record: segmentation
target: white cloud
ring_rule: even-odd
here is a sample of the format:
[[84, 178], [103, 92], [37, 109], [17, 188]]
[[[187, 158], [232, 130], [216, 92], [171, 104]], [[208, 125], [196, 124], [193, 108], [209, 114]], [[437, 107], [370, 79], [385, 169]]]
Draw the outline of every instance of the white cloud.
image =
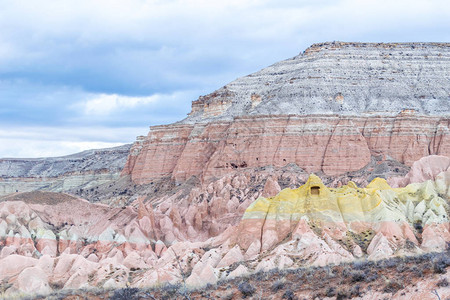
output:
[[[400, 0], [394, 1], [383, 0], [305, 1], [220, 1], [193, 0], [161, 1], [150, 1], [132, 0], [125, 2], [117, 0], [81, 1], [56, 1], [45, 0], [31, 3], [25, 0], [16, 0], [2, 6], [0, 14], [0, 22], [4, 38], [11, 40], [18, 40], [23, 46], [56, 47], [70, 46], [68, 43], [83, 47], [94, 44], [102, 44], [120, 41], [152, 43], [156, 46], [188, 44], [192, 46], [196, 44], [220, 47], [234, 40], [246, 42], [242, 38], [254, 41], [271, 39], [276, 41], [283, 37], [298, 41], [303, 36], [291, 36], [298, 29], [314, 27], [314, 33], [335, 28], [337, 24], [360, 24], [370, 28], [377, 26], [384, 27], [400, 23], [404, 29], [413, 24], [443, 20], [446, 18], [436, 20], [434, 16], [449, 17], [448, 2], [443, 0], [413, 1]], [[364, 30], [364, 28], [352, 28], [346, 25], [345, 30]], [[40, 44], [44, 39], [51, 44]], [[403, 21], [411, 21], [410, 25]]]
[[126, 127], [122, 128], [90, 127], [62, 128], [54, 127], [17, 127], [9, 130], [4, 129], [0, 129], [0, 158], [13, 157], [24, 157], [28, 158], [43, 157], [51, 157], [71, 154], [90, 149], [96, 149], [121, 145], [134, 142], [136, 135], [146, 135], [148, 132], [148, 127]]
[[77, 153], [85, 150], [107, 148], [122, 145], [124, 143], [112, 143], [97, 141], [99, 142], [84, 142], [60, 141], [46, 141], [23, 139], [0, 139], [0, 158], [27, 158], [50, 157], [54, 157], [67, 155]]
[[81, 106], [85, 115], [108, 115], [119, 110], [134, 108], [137, 106], [144, 105], [152, 103], [159, 101], [160, 97], [159, 95], [155, 95], [147, 97], [135, 97], [123, 96], [115, 94], [100, 94], [94, 98], [77, 105]]
[[[63, 141], [81, 142], [85, 141], [90, 142], [96, 142], [100, 140], [110, 143], [132, 143], [137, 135], [145, 135], [148, 131], [148, 126], [138, 127], [121, 127], [117, 128], [97, 126], [61, 127], [39, 126], [16, 126], [18, 127], [7, 129], [0, 129], [0, 139], [11, 140], [13, 139], [24, 140], [54, 141]], [[11, 144], [6, 146], [12, 146]]]
[[[191, 101], [196, 99], [199, 95], [199, 91], [195, 90], [187, 90], [166, 94], [156, 94], [141, 97], [137, 96], [128, 96], [113, 94], [86, 94], [83, 98], [88, 99], [74, 103], [70, 106], [71, 110], [80, 116], [72, 118], [81, 124], [85, 120], [92, 120], [93, 117], [103, 121], [107, 120], [112, 121], [123, 122], [129, 119], [128, 123], [133, 123], [133, 119], [139, 119], [144, 116], [158, 119], [158, 115], [166, 118], [172, 122], [176, 121], [184, 117], [190, 110], [190, 105]], [[154, 123], [148, 123], [145, 125], [157, 125]]]

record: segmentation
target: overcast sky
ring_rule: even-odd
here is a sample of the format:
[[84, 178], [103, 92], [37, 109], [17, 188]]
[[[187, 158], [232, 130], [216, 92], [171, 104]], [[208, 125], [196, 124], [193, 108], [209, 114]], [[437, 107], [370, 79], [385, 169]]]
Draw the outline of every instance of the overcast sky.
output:
[[328, 41], [400, 42], [421, 41], [450, 42], [450, 3], [446, 0], [423, 0], [329, 1], [325, 0], [283, 1], [268, 1], [163, 0], [157, 1], [75, 0], [58, 1], [0, 0], [0, 157], [32, 157], [64, 155], [87, 149], [106, 147], [133, 142], [137, 135], [147, 135], [149, 125], [168, 124], [184, 118], [190, 110], [191, 101], [218, 88], [239, 77], [249, 74], [283, 59], [293, 57], [313, 43]]

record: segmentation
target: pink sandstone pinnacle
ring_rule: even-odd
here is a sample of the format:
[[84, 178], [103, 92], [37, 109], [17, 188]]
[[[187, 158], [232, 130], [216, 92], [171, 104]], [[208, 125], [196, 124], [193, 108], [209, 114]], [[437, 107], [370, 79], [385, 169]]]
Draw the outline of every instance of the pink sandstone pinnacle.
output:
[[399, 186], [402, 187], [408, 185], [406, 184], [421, 182], [428, 180], [435, 180], [438, 175], [446, 171], [450, 171], [450, 157], [446, 156], [435, 155], [431, 155], [422, 158], [419, 160], [413, 163], [411, 169], [405, 177], [395, 178], [391, 178], [390, 181], [395, 187]]

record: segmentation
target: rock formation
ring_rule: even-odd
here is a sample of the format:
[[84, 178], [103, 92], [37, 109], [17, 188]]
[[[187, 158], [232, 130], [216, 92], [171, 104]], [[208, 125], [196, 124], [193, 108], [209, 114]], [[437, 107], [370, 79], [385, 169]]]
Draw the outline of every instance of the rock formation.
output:
[[336, 42], [313, 45], [298, 56], [275, 64], [255, 73], [238, 79], [192, 103], [192, 110], [187, 118], [175, 124], [152, 127], [147, 137], [139, 139], [135, 144], [122, 174], [130, 174], [134, 183], [143, 184], [168, 177], [182, 183], [192, 176], [207, 181], [240, 169], [270, 166], [281, 167], [293, 163], [307, 172], [322, 172], [327, 175], [334, 176], [359, 170], [368, 164], [372, 156], [381, 155], [409, 166], [415, 161], [426, 155], [450, 155], [449, 125], [450, 121], [450, 67], [449, 63], [450, 43], [397, 43], [385, 44]]
[[88, 190], [118, 180], [130, 150], [131, 145], [124, 145], [118, 147], [95, 150], [89, 150], [79, 153], [62, 157], [29, 159], [7, 158], [0, 159], [0, 196], [18, 192], [26, 192], [36, 190], [41, 190], [57, 192], [71, 192], [75, 194], [82, 189]]
[[[393, 187], [405, 186], [411, 183], [415, 183], [422, 182], [428, 180], [436, 180], [438, 175], [446, 171], [450, 171], [450, 157], [433, 155], [431, 156], [426, 156], [415, 162], [413, 164], [410, 170], [405, 177], [392, 177], [388, 180]], [[444, 192], [444, 194], [448, 195], [448, 193]]]
[[[192, 103], [192, 111], [186, 119], [171, 125], [153, 126], [146, 137], [140, 136], [129, 151], [128, 159], [123, 163], [129, 146], [105, 151], [98, 162], [94, 153], [58, 159], [24, 160], [0, 160], [0, 195], [20, 191], [40, 190], [69, 192], [87, 199], [117, 205], [133, 202], [140, 195], [156, 198], [169, 192], [174, 187], [166, 182], [185, 183], [192, 177], [205, 185], [232, 173], [236, 175], [269, 167], [279, 170], [294, 165], [306, 173], [314, 172], [333, 186], [352, 180], [365, 184], [375, 177], [403, 176], [414, 161], [429, 155], [449, 155], [449, 133], [450, 115], [449, 86], [450, 70], [449, 65], [450, 47], [449, 43], [354, 43], [334, 42], [313, 45], [297, 56], [275, 64], [255, 73], [238, 79]], [[328, 182], [325, 177], [341, 177], [344, 181]], [[154, 183], [158, 188], [145, 186]]]
[[313, 116], [300, 116], [286, 115], [278, 116], [239, 117], [233, 120], [193, 124], [178, 124], [152, 127], [145, 141], [140, 143], [140, 149], [130, 154], [122, 174], [130, 174], [133, 181], [138, 184], [145, 184], [161, 178], [169, 177], [181, 182], [195, 176], [206, 181], [240, 170], [272, 166], [280, 168], [289, 164], [294, 164], [307, 172], [322, 172], [332, 177], [359, 170], [369, 164], [372, 156], [383, 156], [409, 166], [415, 161], [426, 155], [450, 155], [450, 121], [449, 117], [413, 116], [400, 115], [392, 117], [358, 117], [317, 115]]
[[213, 120], [230, 120], [236, 116], [259, 115], [280, 115], [288, 113], [298, 115], [325, 114], [354, 115], [395, 115], [399, 113], [427, 115], [448, 115], [450, 110], [449, 96], [450, 92], [449, 63], [450, 43], [355, 43], [333, 42], [313, 45], [297, 56], [277, 63], [245, 77], [239, 78], [208, 95], [201, 97], [192, 103], [192, 111], [182, 123], [209, 122]]
[[[376, 244], [381, 238], [398, 248], [409, 242], [418, 246], [421, 239], [421, 248], [428, 250], [445, 250], [446, 242], [450, 239], [447, 196], [448, 183], [446, 178], [448, 174], [442, 173], [436, 177], [436, 182], [428, 181], [418, 184], [411, 184], [404, 188], [392, 189], [384, 179], [375, 178], [366, 188], [358, 188], [352, 181], [347, 185], [334, 189], [327, 188], [317, 176], [311, 175], [306, 184], [296, 189], [285, 189], [273, 198], [260, 198], [248, 207], [240, 224], [240, 232], [238, 236], [238, 243], [244, 251], [248, 250], [252, 244], [260, 245], [260, 251], [267, 251], [288, 237], [299, 240], [307, 233], [313, 233], [314, 228], [321, 232], [322, 238], [335, 240], [346, 243], [347, 248], [367, 251], [370, 260], [372, 254], [379, 255], [386, 255], [393, 254], [393, 250], [382, 249], [375, 253]], [[439, 232], [443, 234], [439, 240], [435, 240], [435, 236], [433, 232]], [[374, 235], [372, 239], [367, 236]]]

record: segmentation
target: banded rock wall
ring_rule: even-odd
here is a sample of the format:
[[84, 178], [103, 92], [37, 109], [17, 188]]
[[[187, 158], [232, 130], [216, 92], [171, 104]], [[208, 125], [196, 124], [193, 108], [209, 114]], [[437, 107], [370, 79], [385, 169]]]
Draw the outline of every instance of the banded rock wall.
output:
[[193, 124], [176, 124], [152, 127], [146, 139], [138, 141], [129, 157], [122, 174], [130, 174], [134, 183], [144, 184], [163, 177], [171, 177], [178, 181], [184, 181], [193, 176], [206, 180], [220, 177], [235, 170], [268, 166], [281, 167], [293, 163], [307, 172], [323, 172], [331, 177], [358, 170], [366, 166], [374, 155], [381, 155], [387, 158], [391, 158], [409, 166], [422, 157], [435, 154], [450, 156], [449, 117], [418, 116], [401, 114], [393, 117], [381, 116], [361, 116], [357, 117], [330, 115], [297, 116], [293, 115], [273, 116], [249, 116], [236, 118], [232, 121], [221, 121]]

